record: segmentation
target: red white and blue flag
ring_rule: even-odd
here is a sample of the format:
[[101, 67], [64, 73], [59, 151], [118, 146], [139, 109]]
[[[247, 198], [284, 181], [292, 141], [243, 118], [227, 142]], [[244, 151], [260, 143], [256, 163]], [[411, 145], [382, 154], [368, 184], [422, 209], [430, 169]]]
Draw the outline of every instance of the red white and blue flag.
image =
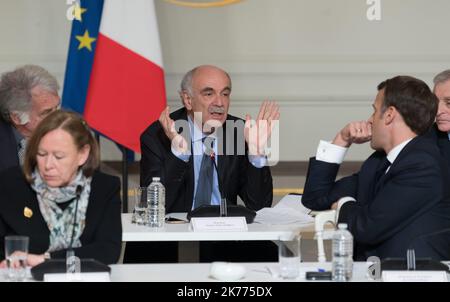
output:
[[90, 126], [103, 135], [135, 152], [140, 152], [139, 136], [154, 121], [158, 119], [160, 113], [166, 105], [164, 75], [157, 22], [153, 0], [81, 0], [79, 4], [75, 4], [74, 15], [64, 84], [62, 105], [83, 115]]

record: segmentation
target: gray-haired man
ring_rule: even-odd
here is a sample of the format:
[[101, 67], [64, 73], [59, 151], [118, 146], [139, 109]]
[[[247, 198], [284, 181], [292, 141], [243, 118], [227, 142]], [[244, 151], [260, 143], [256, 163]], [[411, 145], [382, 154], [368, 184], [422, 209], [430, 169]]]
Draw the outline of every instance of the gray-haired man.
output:
[[450, 69], [441, 72], [434, 77], [434, 89], [433, 91], [439, 100], [438, 110], [436, 116], [436, 121], [435, 123], [427, 135], [432, 138], [435, 139], [443, 157], [447, 160], [448, 167], [450, 172]]
[[27, 140], [40, 122], [50, 113], [57, 109], [60, 105], [60, 98], [58, 94], [59, 86], [55, 77], [42, 67], [33, 65], [26, 65], [9, 72], [3, 73], [0, 79], [0, 157], [0, 171], [21, 164], [21, 160], [24, 153]]

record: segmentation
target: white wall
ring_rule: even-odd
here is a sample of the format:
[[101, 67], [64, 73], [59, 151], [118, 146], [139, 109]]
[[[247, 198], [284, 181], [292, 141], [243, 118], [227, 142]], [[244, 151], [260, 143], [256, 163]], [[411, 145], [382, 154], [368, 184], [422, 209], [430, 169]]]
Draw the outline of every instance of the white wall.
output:
[[[367, 3], [363, 0], [246, 0], [238, 4], [221, 8], [199, 9], [179, 7], [161, 0], [156, 1], [166, 75], [167, 93], [170, 106], [179, 107], [176, 91], [183, 73], [196, 65], [207, 63], [216, 64], [227, 70], [233, 79], [232, 114], [257, 113], [259, 104], [264, 98], [277, 99], [281, 106], [281, 159], [291, 161], [305, 160], [314, 153], [319, 138], [332, 139], [334, 135], [347, 121], [366, 119], [371, 112], [370, 105], [376, 92], [376, 85], [384, 79], [399, 74], [408, 74], [422, 78], [430, 84], [434, 74], [450, 66], [449, 16], [450, 0], [382, 0], [382, 20], [369, 22], [366, 18]], [[71, 24], [65, 18], [67, 6], [64, 0], [0, 0], [0, 73], [18, 65], [28, 63], [41, 64], [55, 74], [62, 83]], [[369, 151], [367, 146], [359, 146], [350, 151], [348, 160], [363, 160]], [[103, 159], [117, 158], [118, 152], [112, 147], [103, 147]]]

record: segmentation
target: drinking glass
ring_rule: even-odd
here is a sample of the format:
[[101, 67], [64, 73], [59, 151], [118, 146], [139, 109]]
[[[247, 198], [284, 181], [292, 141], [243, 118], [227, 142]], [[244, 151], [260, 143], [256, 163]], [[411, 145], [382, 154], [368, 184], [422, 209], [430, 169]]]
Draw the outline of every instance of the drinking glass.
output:
[[27, 274], [27, 260], [29, 241], [29, 237], [25, 236], [5, 236], [5, 256], [8, 269], [7, 278], [11, 281], [25, 281]]

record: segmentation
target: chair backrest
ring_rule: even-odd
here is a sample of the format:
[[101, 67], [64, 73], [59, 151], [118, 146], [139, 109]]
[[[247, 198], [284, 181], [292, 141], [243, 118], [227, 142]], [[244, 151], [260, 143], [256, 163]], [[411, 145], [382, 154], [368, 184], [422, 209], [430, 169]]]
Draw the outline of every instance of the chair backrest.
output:
[[329, 210], [325, 211], [317, 212], [315, 219], [315, 231], [318, 249], [318, 262], [326, 262], [326, 257], [325, 253], [323, 240], [330, 239], [332, 238], [332, 233], [324, 231], [324, 227], [326, 223], [330, 222], [334, 225], [336, 225], [336, 210]]

